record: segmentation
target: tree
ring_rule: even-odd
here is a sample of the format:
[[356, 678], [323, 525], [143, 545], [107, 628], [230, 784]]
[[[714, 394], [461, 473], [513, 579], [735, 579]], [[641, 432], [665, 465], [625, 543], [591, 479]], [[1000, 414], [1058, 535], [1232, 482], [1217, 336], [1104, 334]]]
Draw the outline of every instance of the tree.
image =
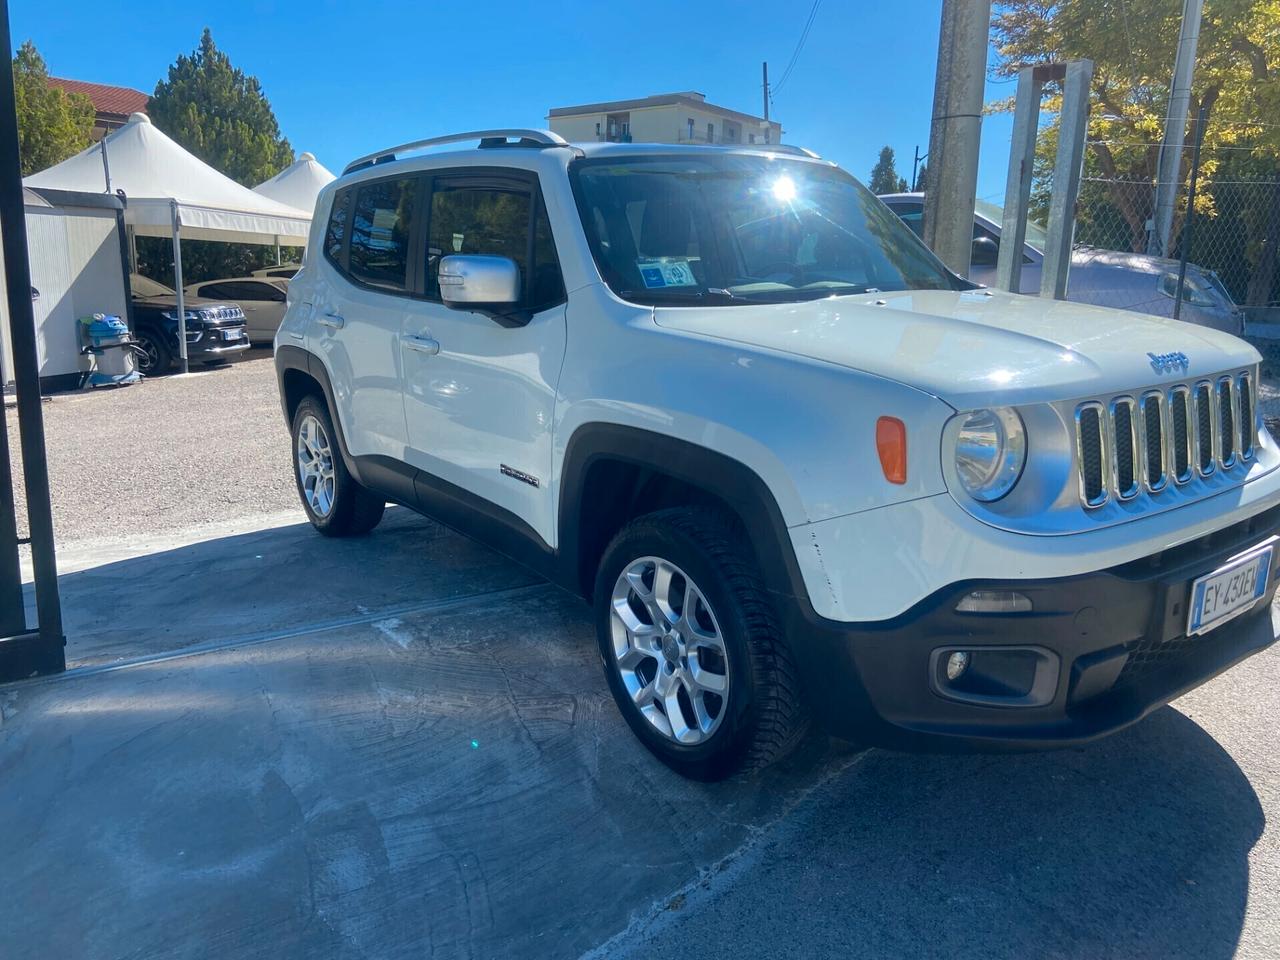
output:
[[[1167, 109], [1182, 6], [1177, 0], [998, 0], [991, 27], [998, 54], [993, 73], [1011, 79], [1022, 66], [1087, 58], [1094, 61], [1086, 167], [1077, 237], [1087, 243], [1109, 231], [1133, 250], [1145, 250], [1147, 221], [1151, 218], [1160, 141]], [[1197, 60], [1180, 180], [1185, 183], [1190, 168], [1194, 121], [1201, 106], [1208, 111], [1201, 176], [1206, 181], [1280, 173], [1280, 85], [1280, 4], [1273, 0], [1206, 0], [1197, 50]], [[1263, 235], [1277, 219], [1254, 212], [1220, 234], [1237, 238], [1236, 261], [1258, 265], [1276, 240]], [[1042, 128], [1037, 159], [1037, 190], [1043, 195], [1057, 139], [1056, 121]], [[1215, 190], [1210, 185], [1197, 197], [1196, 218], [1218, 216]], [[1267, 283], [1248, 283], [1250, 297], [1263, 297]], [[1060, 106], [1060, 93], [1053, 92], [1043, 107], [1052, 112]], [[995, 109], [1012, 109], [1012, 99], [991, 106]], [[1175, 223], [1175, 237], [1186, 210], [1180, 210]], [[1222, 265], [1231, 263], [1233, 254], [1221, 253]], [[1243, 284], [1234, 291], [1244, 298]]]
[[294, 152], [288, 140], [281, 135], [279, 125], [257, 79], [232, 66], [228, 56], [217, 48], [208, 27], [203, 32], [199, 47], [190, 55], [180, 55], [168, 70], [168, 79], [158, 82], [147, 112], [156, 126], [194, 155], [245, 186], [252, 187], [272, 177], [294, 161]]
[[923, 192], [927, 190], [926, 181], [927, 183], [927, 163], [922, 160], [917, 169], [915, 175], [915, 182], [912, 188], [914, 191]]
[[21, 45], [12, 62], [22, 176], [43, 170], [79, 152], [92, 142], [95, 113], [91, 100], [81, 94], [71, 93], [50, 85], [47, 64], [29, 39]]
[[872, 169], [868, 183], [868, 188], [876, 195], [899, 192], [905, 192], [908, 188], [907, 181], [897, 173], [895, 165], [895, 157], [893, 149], [886, 145], [881, 149], [878, 161]]
[[[204, 29], [198, 48], [189, 55], [180, 55], [169, 69], [167, 79], [159, 81], [147, 110], [155, 126], [197, 157], [244, 186], [253, 187], [280, 172], [294, 161], [294, 152], [288, 140], [281, 135], [279, 124], [257, 78], [232, 65], [228, 56], [216, 47], [209, 28]], [[262, 245], [233, 244], [209, 241], [186, 241], [182, 244], [184, 283], [241, 275], [274, 261], [274, 248]], [[168, 240], [137, 238], [142, 271], [160, 281], [172, 284], [172, 251]], [[283, 251], [287, 259], [297, 258], [298, 250]]]

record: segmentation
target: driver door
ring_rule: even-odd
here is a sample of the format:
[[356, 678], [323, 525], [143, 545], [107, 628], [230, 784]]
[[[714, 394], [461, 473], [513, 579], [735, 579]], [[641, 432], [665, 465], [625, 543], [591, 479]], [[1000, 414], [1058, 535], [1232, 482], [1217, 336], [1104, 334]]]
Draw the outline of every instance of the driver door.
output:
[[[402, 327], [403, 395], [410, 463], [425, 472], [505, 509], [533, 528], [547, 544], [554, 544], [551, 478], [551, 439], [556, 387], [566, 347], [565, 296], [553, 240], [535, 174], [526, 171], [499, 169], [435, 173], [430, 181], [425, 263], [424, 299], [416, 301]], [[495, 318], [483, 312], [448, 308], [441, 300], [437, 276], [441, 258], [452, 254], [486, 254], [510, 257], [521, 271], [523, 298], [513, 315]]]

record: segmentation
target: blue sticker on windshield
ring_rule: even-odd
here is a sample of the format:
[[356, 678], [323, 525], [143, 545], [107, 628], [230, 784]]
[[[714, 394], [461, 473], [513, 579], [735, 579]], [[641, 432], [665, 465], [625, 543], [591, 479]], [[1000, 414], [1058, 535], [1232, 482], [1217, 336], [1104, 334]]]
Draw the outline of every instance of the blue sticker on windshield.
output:
[[698, 285], [689, 261], [682, 259], [645, 260], [636, 261], [642, 280], [646, 288], [679, 287], [689, 287]]

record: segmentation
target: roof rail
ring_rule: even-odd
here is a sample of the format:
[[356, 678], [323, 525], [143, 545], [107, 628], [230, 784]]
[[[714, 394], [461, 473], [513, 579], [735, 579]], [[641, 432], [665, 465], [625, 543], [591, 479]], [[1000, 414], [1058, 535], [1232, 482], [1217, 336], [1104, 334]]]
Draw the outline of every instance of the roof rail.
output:
[[508, 145], [509, 139], [516, 138], [516, 146], [549, 148], [569, 146], [568, 142], [554, 132], [534, 129], [513, 128], [466, 132], [418, 140], [402, 144], [361, 157], [348, 164], [343, 170], [343, 175], [360, 169], [395, 160], [403, 153], [451, 143], [470, 141], [479, 141], [479, 147], [489, 148]]
[[805, 156], [811, 159], [821, 159], [820, 154], [798, 145], [761, 143], [738, 144], [735, 146], [767, 152], [774, 152]]

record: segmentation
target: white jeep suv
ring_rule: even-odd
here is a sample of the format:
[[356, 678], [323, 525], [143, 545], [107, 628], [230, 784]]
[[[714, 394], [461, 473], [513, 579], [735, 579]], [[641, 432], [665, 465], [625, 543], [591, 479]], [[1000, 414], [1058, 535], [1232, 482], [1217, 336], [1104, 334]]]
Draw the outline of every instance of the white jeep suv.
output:
[[[650, 750], [684, 775], [712, 779], [786, 754], [815, 715], [830, 732], [869, 743], [908, 747], [1061, 746], [1112, 733], [1274, 641], [1266, 612], [1277, 585], [1273, 559], [1280, 519], [1280, 451], [1258, 423], [1258, 353], [1232, 335], [1153, 317], [981, 289], [950, 274], [895, 215], [837, 166], [788, 148], [569, 143], [542, 131], [497, 131], [415, 142], [354, 163], [319, 196], [304, 266], [294, 279], [275, 354], [301, 498], [315, 528], [332, 536], [368, 533], [392, 500], [483, 540], [592, 602], [607, 681], [627, 722]], [[418, 149], [467, 139], [479, 146], [425, 154]]]

